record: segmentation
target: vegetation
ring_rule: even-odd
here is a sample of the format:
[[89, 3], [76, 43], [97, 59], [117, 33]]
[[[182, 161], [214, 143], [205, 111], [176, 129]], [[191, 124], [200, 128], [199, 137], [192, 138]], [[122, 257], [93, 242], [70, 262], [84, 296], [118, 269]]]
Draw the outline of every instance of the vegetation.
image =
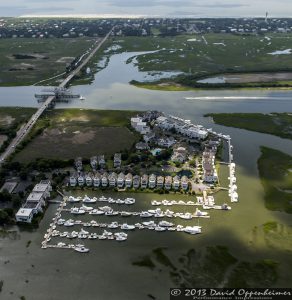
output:
[[[259, 176], [260, 176], [265, 192], [265, 196], [264, 196], [266, 208], [270, 210], [281, 211], [288, 213], [292, 213], [292, 193], [291, 195], [292, 187], [292, 157], [279, 151], [265, 147], [261, 147], [261, 156], [258, 161]], [[275, 225], [271, 223], [270, 224], [266, 224], [265, 229], [270, 230]]]
[[115, 153], [131, 148], [140, 137], [138, 134], [130, 130], [130, 117], [134, 116], [138, 113], [134, 111], [114, 111], [92, 110], [68, 109], [64, 110], [55, 110], [46, 112], [38, 121], [29, 136], [17, 150], [14, 161], [19, 161], [27, 163], [35, 161], [38, 158], [45, 157], [51, 160], [69, 160], [78, 156], [89, 158], [94, 155], [103, 154], [110, 156]]
[[218, 114], [208, 114], [204, 117], [212, 117], [215, 123], [226, 126], [238, 128], [245, 129], [258, 132], [270, 134], [286, 138], [292, 139], [292, 115], [288, 113], [274, 113], [270, 114], [250, 113], [222, 113]]
[[37, 83], [41, 80], [49, 78], [65, 72], [66, 66], [69, 63], [77, 56], [85, 52], [93, 43], [97, 38], [68, 38], [64, 39], [60, 38], [40, 39], [37, 40], [32, 38], [12, 39], [1, 39], [0, 50], [0, 63], [1, 67], [0, 72], [0, 85], [4, 86], [15, 85], [29, 85]]
[[151, 270], [155, 268], [155, 266], [153, 262], [149, 256], [147, 256], [143, 257], [141, 260], [131, 263], [136, 266], [137, 266], [150, 268]]

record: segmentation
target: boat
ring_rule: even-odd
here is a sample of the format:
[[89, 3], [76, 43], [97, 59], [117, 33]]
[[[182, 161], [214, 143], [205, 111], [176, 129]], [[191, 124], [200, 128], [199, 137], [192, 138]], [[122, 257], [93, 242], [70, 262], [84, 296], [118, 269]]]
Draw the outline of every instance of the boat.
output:
[[68, 234], [68, 232], [62, 232], [64, 233], [60, 233], [59, 236], [62, 237], [66, 237]]
[[105, 212], [101, 210], [95, 209], [93, 209], [93, 210], [89, 212], [89, 214], [94, 215], [103, 215]]
[[103, 196], [102, 195], [99, 199], [99, 201], [103, 201], [103, 202], [107, 201], [107, 198]]
[[192, 219], [192, 214], [187, 212], [188, 213], [182, 214], [179, 216], [181, 219], [189, 220]]
[[86, 212], [92, 211], [93, 209], [93, 207], [82, 205], [80, 209], [85, 211]]
[[197, 217], [202, 216], [206, 216], [209, 214], [206, 212], [204, 212], [200, 210], [197, 208], [196, 207], [195, 216], [199, 216]]
[[68, 221], [64, 222], [64, 226], [69, 227], [76, 225], [74, 224], [76, 223], [72, 220], [66, 220]]
[[174, 227], [168, 227], [167, 230], [170, 231], [176, 231], [176, 228]]
[[185, 205], [186, 204], [185, 201], [179, 200], [178, 203], [180, 205]]
[[79, 99], [82, 100], [82, 101], [86, 99], [84, 96], [80, 96]]
[[57, 243], [58, 248], [59, 247], [63, 247], [66, 246], [66, 243], [61, 242]]
[[96, 203], [97, 201], [97, 199], [88, 197], [89, 196], [85, 196], [82, 202], [85, 203]]
[[91, 223], [89, 222], [85, 222], [87, 223], [83, 223], [83, 226], [87, 227], [91, 227]]
[[117, 201], [112, 198], [108, 198], [108, 203], [114, 203], [112, 204], [117, 203], [115, 202]]
[[164, 227], [170, 227], [174, 226], [174, 224], [170, 222], [166, 221], [162, 220], [164, 221], [160, 221], [158, 224], [159, 226]]
[[175, 215], [174, 211], [171, 211], [167, 209], [164, 214], [166, 217], [171, 217], [169, 218], [174, 217], [174, 213]]
[[97, 239], [98, 237], [99, 236], [95, 233], [91, 233], [88, 237], [88, 239]]
[[187, 205], [191, 205], [191, 206], [195, 205], [195, 203], [191, 201], [189, 201], [185, 204]]
[[107, 236], [102, 234], [103, 235], [99, 235], [98, 238], [99, 240], [103, 240], [107, 239]]
[[116, 200], [116, 204], [124, 204], [126, 202], [124, 200], [118, 199]]
[[73, 214], [80, 215], [81, 214], [85, 214], [85, 210], [80, 208], [74, 207], [72, 208], [71, 208], [70, 212]]
[[163, 231], [166, 231], [166, 228], [164, 227], [159, 226], [155, 226], [155, 229], [153, 230], [161, 232]]
[[74, 196], [69, 196], [68, 201], [68, 202], [72, 203], [76, 203], [81, 201], [81, 198], [77, 197], [79, 198], [72, 197]]
[[89, 252], [89, 249], [84, 247], [85, 246], [80, 247], [82, 246], [75, 246], [74, 250], [80, 253], [85, 253]]
[[98, 209], [105, 212], [110, 211], [112, 211], [112, 208], [108, 206], [104, 206], [102, 207], [98, 207]]
[[80, 220], [75, 220], [75, 224], [77, 225], [82, 224], [82, 221]]
[[107, 227], [107, 228], [112, 229], [118, 228], [119, 226], [120, 225], [116, 222], [114, 222], [110, 223]]
[[65, 221], [65, 219], [58, 219], [57, 224], [58, 225], [64, 225]]
[[152, 217], [154, 215], [152, 214], [147, 211], [143, 211], [140, 213], [140, 217], [144, 218], [148, 217]]
[[133, 214], [131, 212], [123, 211], [119, 213], [121, 214], [120, 215], [124, 217], [130, 216]]
[[187, 226], [182, 230], [185, 232], [191, 234], [197, 234], [201, 233], [201, 227], [199, 226]]
[[224, 210], [231, 210], [231, 207], [229, 206], [225, 203], [223, 205], [222, 203], [221, 209]]
[[135, 229], [135, 225], [128, 225], [127, 223], [123, 223], [125, 224], [122, 224], [120, 228], [123, 230], [134, 230]]
[[95, 220], [91, 220], [90, 223], [92, 227], [98, 227], [99, 225]]
[[160, 204], [162, 203], [155, 200], [153, 200], [152, 202], [151, 200], [151, 205], [156, 206], [162, 205]]
[[135, 204], [135, 199], [133, 198], [126, 198], [125, 200], [125, 204], [130, 205]]
[[126, 241], [127, 239], [127, 237], [118, 235], [119, 236], [115, 236], [115, 240], [118, 241]]
[[156, 226], [156, 223], [154, 221], [150, 221], [148, 222], [142, 222], [143, 225], [148, 226]]
[[108, 216], [115, 216], [119, 214], [119, 212], [118, 211], [114, 211], [113, 210], [105, 212], [105, 215]]

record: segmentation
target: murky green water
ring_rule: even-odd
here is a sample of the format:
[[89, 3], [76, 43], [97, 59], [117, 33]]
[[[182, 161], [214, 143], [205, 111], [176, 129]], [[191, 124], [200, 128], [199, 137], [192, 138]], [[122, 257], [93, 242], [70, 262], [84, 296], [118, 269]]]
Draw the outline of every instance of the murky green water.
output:
[[[124, 64], [125, 60], [133, 54], [126, 53], [112, 57], [109, 67], [95, 75], [95, 82], [89, 86], [80, 86], [73, 88], [87, 98], [84, 102], [73, 102], [68, 106], [84, 108], [123, 109], [157, 109], [178, 115], [231, 135], [234, 148], [234, 158], [237, 165], [237, 180], [240, 202], [232, 205], [232, 212], [212, 211], [210, 220], [200, 219], [200, 224], [203, 228], [203, 233], [198, 236], [190, 236], [184, 233], [141, 231], [130, 232], [127, 242], [121, 243], [94, 240], [85, 242], [91, 250], [89, 254], [83, 255], [69, 250], [41, 249], [40, 244], [57, 206], [50, 206], [38, 230], [31, 232], [21, 231], [15, 239], [0, 238], [0, 278], [4, 283], [0, 299], [17, 299], [22, 295], [29, 299], [106, 299], [110, 300], [125, 299], [150, 299], [148, 293], [162, 300], [168, 299], [169, 287], [173, 286], [167, 269], [162, 266], [153, 270], [131, 265], [135, 261], [152, 252], [154, 248], [165, 247], [167, 254], [174, 262], [191, 248], [199, 250], [207, 246], [224, 245], [228, 247], [231, 254], [240, 260], [255, 261], [269, 258], [279, 262], [279, 278], [276, 286], [291, 286], [292, 279], [290, 270], [292, 265], [290, 225], [292, 225], [291, 216], [284, 213], [272, 212], [265, 209], [263, 197], [264, 192], [258, 177], [256, 162], [260, 154], [259, 149], [261, 145], [274, 148], [292, 155], [292, 141], [286, 140], [268, 135], [215, 125], [207, 118], [203, 118], [203, 114], [211, 112], [278, 112], [291, 111], [292, 92], [245, 91], [164, 92], [143, 90], [126, 84], [131, 79], [142, 79], [145, 74], [141, 74], [131, 65]], [[1, 105], [13, 105], [34, 106], [33, 93], [39, 89], [31, 86], [20, 88], [0, 88]], [[149, 208], [151, 199], [182, 199], [184, 196], [141, 194], [113, 194], [114, 197], [134, 196], [137, 201], [137, 208]], [[275, 221], [284, 225], [284, 236], [266, 236], [260, 226], [269, 221]], [[216, 201], [220, 203], [228, 201], [227, 192], [221, 192], [216, 195]], [[227, 175], [227, 167], [221, 166], [222, 178]], [[134, 223], [137, 219], [133, 217], [126, 219], [128, 223]], [[193, 100], [186, 100], [185, 97], [200, 97]], [[28, 240], [32, 241], [29, 247], [26, 247]], [[217, 97], [216, 99], [203, 97]]]

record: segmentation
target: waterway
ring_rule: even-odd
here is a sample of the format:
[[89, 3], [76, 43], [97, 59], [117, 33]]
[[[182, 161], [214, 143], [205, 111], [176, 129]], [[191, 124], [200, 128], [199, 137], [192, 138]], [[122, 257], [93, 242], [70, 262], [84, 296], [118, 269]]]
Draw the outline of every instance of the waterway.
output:
[[[140, 80], [152, 78], [145, 73], [141, 73], [133, 64], [124, 63], [131, 57], [139, 53], [125, 53], [112, 56], [107, 67], [95, 75], [94, 82], [90, 85], [72, 87], [77, 92], [85, 97], [86, 101], [74, 101], [56, 107], [67, 107], [107, 109], [160, 110], [177, 115], [230, 135], [234, 146], [234, 158], [237, 165], [238, 190], [240, 202], [232, 205], [232, 212], [213, 211], [209, 220], [200, 220], [204, 233], [194, 237], [179, 233], [160, 233], [148, 231], [137, 231], [129, 234], [127, 242], [118, 244], [111, 241], [92, 241], [86, 242], [91, 249], [90, 253], [85, 255], [62, 249], [41, 249], [40, 244], [57, 206], [51, 204], [38, 230], [18, 232], [13, 238], [0, 237], [0, 280], [3, 280], [3, 288], [0, 294], [1, 299], [18, 299], [21, 295], [28, 299], [57, 299], [105, 299], [109, 300], [126, 299], [145, 300], [154, 299], [165, 300], [169, 298], [169, 288], [173, 286], [169, 274], [169, 269], [161, 264], [153, 270], [132, 265], [132, 263], [151, 253], [154, 248], [165, 247], [165, 253], [171, 257], [173, 264], [178, 264], [178, 258], [190, 249], [199, 251], [207, 246], [224, 245], [240, 260], [255, 261], [262, 259], [273, 259], [279, 262], [279, 277], [277, 286], [291, 286], [291, 271], [292, 262], [289, 236], [277, 239], [276, 243], [266, 239], [261, 229], [261, 225], [272, 220], [283, 224], [286, 232], [292, 224], [290, 214], [268, 211], [264, 206], [264, 192], [258, 176], [257, 161], [260, 154], [260, 146], [268, 146], [292, 155], [292, 141], [268, 135], [213, 124], [211, 119], [202, 117], [205, 113], [216, 112], [284, 112], [291, 111], [292, 91], [220, 91], [174, 92], [152, 91], [138, 88], [127, 84], [132, 79]], [[32, 95], [39, 91], [40, 87], [16, 87], [11, 88], [0, 88], [0, 106], [38, 106]], [[150, 199], [179, 199], [183, 196], [174, 195], [162, 196], [147, 194], [136, 194], [137, 206], [143, 208], [150, 207]], [[218, 204], [228, 200], [227, 192], [221, 192], [215, 197]], [[227, 167], [221, 167], [221, 175], [227, 176]], [[132, 223], [130, 217], [127, 222]]]

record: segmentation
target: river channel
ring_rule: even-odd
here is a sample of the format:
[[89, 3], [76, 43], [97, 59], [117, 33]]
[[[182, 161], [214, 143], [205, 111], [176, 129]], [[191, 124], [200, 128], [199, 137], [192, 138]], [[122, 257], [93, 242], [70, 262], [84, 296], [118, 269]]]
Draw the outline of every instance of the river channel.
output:
[[[234, 159], [237, 166], [238, 191], [240, 202], [232, 205], [232, 210], [228, 212], [217, 211], [211, 213], [211, 219], [199, 221], [203, 231], [202, 235], [192, 236], [183, 233], [140, 231], [131, 232], [127, 241], [123, 243], [117, 243], [110, 241], [89, 241], [90, 253], [85, 255], [62, 249], [41, 249], [40, 244], [56, 209], [56, 205], [51, 205], [48, 209], [39, 229], [31, 232], [17, 230], [17, 234], [12, 238], [0, 236], [0, 280], [3, 280], [3, 288], [0, 294], [1, 299], [18, 299], [23, 295], [28, 300], [90, 299], [105, 300], [144, 300], [150, 299], [165, 300], [169, 298], [169, 288], [173, 287], [168, 268], [162, 265], [153, 269], [135, 266], [132, 263], [151, 253], [153, 249], [165, 247], [165, 251], [175, 265], [179, 257], [191, 249], [200, 250], [207, 246], [225, 245], [235, 257], [241, 260], [254, 261], [261, 259], [272, 259], [279, 262], [279, 277], [277, 286], [291, 286], [291, 268], [292, 264], [291, 249], [287, 251], [287, 240], [279, 239], [276, 247], [271, 247], [266, 241], [260, 229], [255, 236], [254, 229], [269, 221], [276, 221], [287, 228], [292, 225], [291, 216], [284, 213], [268, 211], [264, 205], [264, 191], [258, 176], [257, 163], [260, 153], [260, 146], [267, 146], [292, 155], [292, 141], [268, 135], [215, 125], [210, 119], [202, 117], [205, 113], [218, 112], [286, 112], [292, 109], [292, 92], [286, 91], [251, 90], [247, 91], [221, 91], [176, 92], [152, 91], [131, 86], [127, 83], [133, 79], [140, 80], [154, 78], [148, 74], [140, 72], [132, 63], [126, 64], [127, 59], [139, 53], [123, 53], [112, 56], [107, 67], [96, 74], [92, 84], [72, 87], [73, 92], [81, 93], [87, 100], [58, 105], [57, 108], [72, 107], [83, 109], [159, 110], [177, 115], [231, 136], [234, 149]], [[42, 87], [0, 87], [0, 106], [38, 106], [32, 95]], [[182, 196], [174, 195], [131, 194], [136, 200], [138, 208], [150, 208], [150, 199], [182, 199]], [[228, 201], [227, 192], [221, 192], [216, 195], [216, 202], [221, 203]], [[227, 177], [227, 168], [221, 167], [221, 175]], [[130, 196], [107, 193], [116, 198]], [[195, 200], [189, 195], [188, 200]], [[32, 243], [27, 247], [28, 240]], [[127, 222], [132, 223], [130, 217]]]

